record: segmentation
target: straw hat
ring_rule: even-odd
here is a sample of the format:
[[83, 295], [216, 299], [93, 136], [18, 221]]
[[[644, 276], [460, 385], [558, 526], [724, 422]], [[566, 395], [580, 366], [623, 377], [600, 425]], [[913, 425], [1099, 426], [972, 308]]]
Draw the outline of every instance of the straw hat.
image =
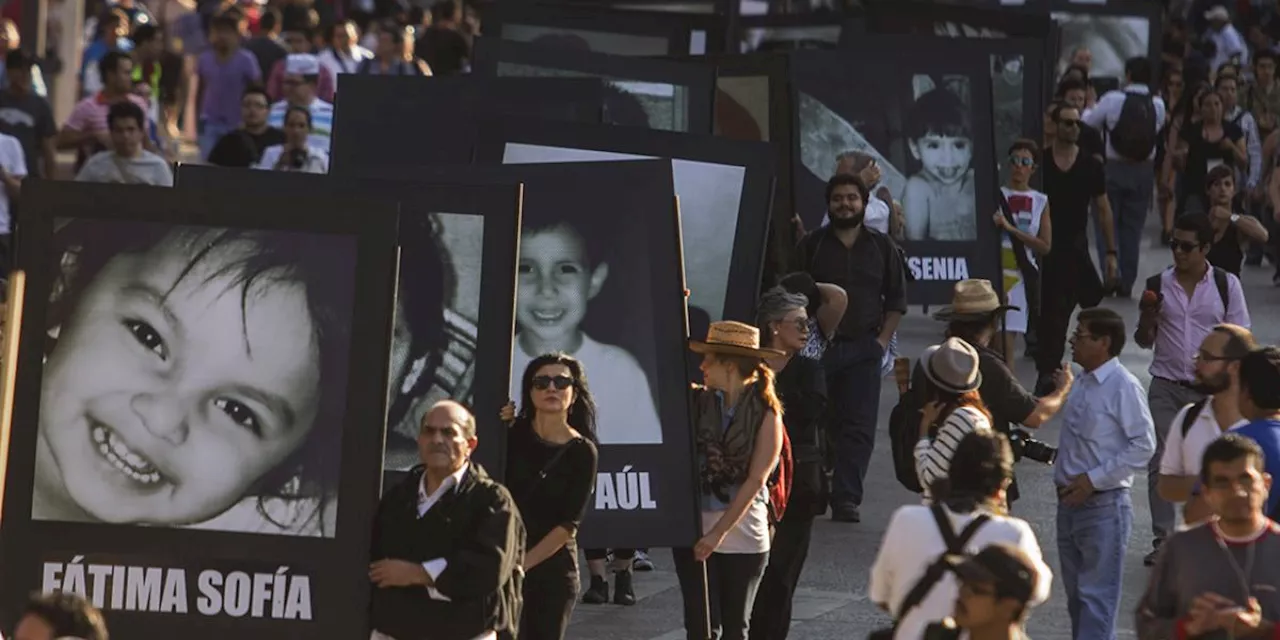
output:
[[706, 341], [690, 340], [688, 345], [692, 351], [703, 354], [708, 353], [765, 358], [785, 355], [785, 352], [772, 349], [760, 348], [759, 330], [753, 326], [734, 321], [711, 322]]
[[949, 321], [955, 319], [979, 319], [986, 316], [1011, 310], [1019, 310], [1019, 307], [1002, 304], [990, 281], [985, 279], [968, 279], [957, 282], [954, 286], [952, 304], [942, 307], [932, 315], [936, 320]]
[[921, 363], [924, 374], [932, 383], [944, 391], [957, 394], [961, 394], [976, 390], [981, 386], [982, 378], [979, 368], [979, 356], [975, 349], [966, 342], [957, 338], [951, 338], [941, 344], [930, 347], [921, 355]]

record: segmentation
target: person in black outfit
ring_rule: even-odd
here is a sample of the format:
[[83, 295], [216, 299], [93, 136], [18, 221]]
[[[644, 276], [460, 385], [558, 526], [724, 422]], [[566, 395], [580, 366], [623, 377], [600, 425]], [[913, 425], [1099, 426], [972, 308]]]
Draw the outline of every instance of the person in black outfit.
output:
[[792, 293], [781, 287], [774, 287], [762, 296], [758, 311], [758, 324], [766, 346], [785, 354], [766, 359], [766, 363], [775, 373], [775, 390], [783, 406], [783, 423], [791, 444], [794, 465], [790, 498], [782, 518], [776, 523], [768, 563], [755, 596], [748, 633], [751, 640], [785, 640], [790, 627], [793, 597], [808, 554], [814, 520], [826, 510], [825, 474], [823, 468], [821, 419], [827, 403], [826, 377], [821, 362], [796, 354], [806, 346], [809, 330], [808, 315], [809, 299], [802, 294]]
[[1045, 149], [1042, 162], [1043, 186], [1053, 213], [1053, 251], [1045, 257], [1042, 272], [1042, 290], [1055, 294], [1042, 296], [1038, 332], [1040, 337], [1036, 359], [1039, 378], [1036, 387], [1036, 395], [1047, 395], [1053, 388], [1053, 377], [1062, 365], [1070, 319], [1077, 305], [1085, 308], [1096, 306], [1103, 296], [1104, 286], [1089, 254], [1086, 231], [1091, 203], [1097, 212], [1097, 227], [1102, 229], [1106, 246], [1105, 274], [1108, 284], [1118, 281], [1117, 249], [1111, 208], [1105, 189], [1105, 177], [1102, 164], [1095, 158], [1083, 152], [1077, 144], [1080, 127], [1080, 111], [1068, 105], [1058, 103], [1049, 114], [1057, 131], [1052, 144]]
[[475, 417], [456, 401], [440, 401], [427, 412], [421, 424], [418, 444], [423, 466], [412, 468], [407, 477], [383, 496], [374, 522], [369, 577], [374, 586], [370, 611], [373, 640], [469, 640], [492, 633], [500, 640], [515, 638], [519, 622], [526, 536], [520, 513], [507, 489], [492, 479], [470, 456], [477, 445]]
[[266, 147], [285, 143], [285, 136], [283, 130], [267, 125], [267, 119], [270, 101], [265, 88], [258, 86], [249, 86], [242, 96], [241, 110], [242, 120], [239, 128], [226, 134], [217, 141], [209, 154], [208, 163], [217, 166], [247, 168], [258, 164]]
[[[523, 640], [562, 640], [567, 629], [580, 584], [575, 537], [578, 525], [587, 510], [596, 480], [595, 407], [581, 362], [570, 356], [557, 352], [533, 358], [523, 373], [520, 408], [508, 433], [505, 483], [514, 489], [515, 501], [524, 519], [531, 544], [525, 554], [524, 604], [519, 637]], [[503, 417], [513, 409], [509, 405]]]
[[1183, 173], [1177, 215], [1208, 212], [1203, 194], [1208, 171], [1216, 166], [1224, 165], [1230, 168], [1247, 165], [1248, 159], [1245, 148], [1244, 133], [1238, 125], [1224, 119], [1224, 107], [1221, 97], [1215, 91], [1209, 90], [1198, 96], [1197, 104], [1201, 118], [1200, 122], [1181, 128], [1177, 148], [1174, 154], [1174, 163], [1182, 165]]
[[1265, 227], [1254, 217], [1237, 213], [1232, 209], [1236, 192], [1234, 172], [1228, 166], [1220, 165], [1210, 170], [1206, 179], [1206, 198], [1209, 204], [1209, 217], [1214, 233], [1213, 243], [1206, 257], [1209, 263], [1239, 277], [1245, 254], [1242, 243], [1250, 241], [1266, 244], [1270, 237]]

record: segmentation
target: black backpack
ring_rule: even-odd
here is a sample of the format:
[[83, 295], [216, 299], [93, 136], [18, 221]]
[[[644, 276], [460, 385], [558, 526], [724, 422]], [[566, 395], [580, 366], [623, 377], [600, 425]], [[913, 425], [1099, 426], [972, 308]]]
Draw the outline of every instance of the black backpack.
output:
[[1157, 124], [1154, 98], [1148, 94], [1126, 92], [1122, 108], [1114, 128], [1107, 132], [1112, 146], [1120, 156], [1133, 161], [1146, 161], [1157, 144]]
[[895, 406], [890, 415], [888, 427], [891, 444], [891, 454], [895, 475], [902, 486], [913, 493], [922, 494], [924, 489], [920, 483], [914, 453], [914, 448], [919, 439], [919, 426], [921, 419], [921, 409], [913, 391], [909, 391], [901, 396], [899, 403]]
[[[1224, 323], [1230, 307], [1229, 304], [1229, 282], [1228, 273], [1219, 267], [1213, 266], [1213, 278], [1223, 306], [1223, 313]], [[1146, 284], [1146, 289], [1158, 294], [1161, 293], [1162, 274], [1155, 274], [1147, 279]]]

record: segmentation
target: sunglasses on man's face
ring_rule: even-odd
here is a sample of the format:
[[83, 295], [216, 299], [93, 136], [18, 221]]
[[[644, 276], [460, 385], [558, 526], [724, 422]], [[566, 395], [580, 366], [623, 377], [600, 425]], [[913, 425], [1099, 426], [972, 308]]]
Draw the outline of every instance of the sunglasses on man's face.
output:
[[1203, 246], [1199, 242], [1181, 241], [1174, 239], [1169, 242], [1169, 246], [1172, 251], [1176, 252], [1180, 251], [1185, 253], [1189, 253]]
[[545, 390], [553, 386], [557, 390], [563, 390], [568, 388], [573, 385], [574, 381], [571, 377], [563, 375], [549, 376], [537, 376], [533, 378], [532, 383], [533, 387], [538, 390]]
[[1033, 158], [1016, 156], [1012, 156], [1008, 159], [1013, 166], [1031, 167], [1035, 165], [1035, 161]]

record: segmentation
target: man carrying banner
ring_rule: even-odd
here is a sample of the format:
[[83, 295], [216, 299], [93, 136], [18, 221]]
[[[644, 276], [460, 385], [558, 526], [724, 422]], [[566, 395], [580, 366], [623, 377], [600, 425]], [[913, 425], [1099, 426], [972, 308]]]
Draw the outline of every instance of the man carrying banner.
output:
[[477, 445], [475, 417], [461, 404], [446, 400], [435, 404], [423, 418], [417, 440], [422, 464], [383, 497], [374, 523], [372, 557], [369, 576], [375, 587], [371, 608], [372, 640], [432, 640], [513, 639], [520, 619], [523, 557], [526, 539], [524, 526], [508, 491], [469, 458]]

